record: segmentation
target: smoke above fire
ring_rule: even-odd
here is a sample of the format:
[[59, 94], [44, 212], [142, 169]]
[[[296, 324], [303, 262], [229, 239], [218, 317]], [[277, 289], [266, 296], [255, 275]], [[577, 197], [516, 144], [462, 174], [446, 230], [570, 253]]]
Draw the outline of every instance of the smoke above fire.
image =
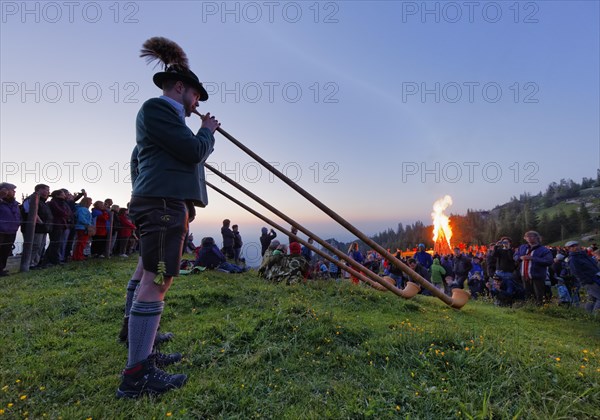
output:
[[452, 231], [450, 224], [450, 218], [444, 213], [447, 208], [453, 204], [452, 199], [449, 195], [445, 195], [444, 197], [436, 201], [433, 205], [432, 219], [433, 221], [433, 236], [434, 248], [437, 251], [448, 251], [452, 249], [451, 243]]

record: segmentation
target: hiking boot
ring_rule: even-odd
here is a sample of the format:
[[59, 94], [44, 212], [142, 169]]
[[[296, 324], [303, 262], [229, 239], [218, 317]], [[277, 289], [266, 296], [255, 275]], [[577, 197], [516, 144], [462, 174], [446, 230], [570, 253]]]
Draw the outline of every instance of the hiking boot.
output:
[[122, 327], [119, 333], [118, 338], [120, 342], [125, 343], [128, 341], [128, 327], [129, 317], [124, 317]]
[[155, 361], [155, 365], [159, 368], [161, 368], [177, 363], [181, 361], [183, 357], [181, 353], [171, 353], [167, 354], [158, 352], [154, 352], [148, 357]]
[[187, 376], [183, 374], [170, 374], [163, 371], [156, 367], [154, 359], [148, 358], [129, 369], [125, 369], [122, 374], [122, 381], [116, 393], [116, 398], [130, 398], [135, 399], [145, 394], [155, 396], [168, 392], [170, 390], [181, 388], [187, 382]]
[[157, 332], [155, 337], [154, 344], [155, 346], [169, 341], [173, 339], [175, 335], [171, 332], [162, 333], [158, 331]]

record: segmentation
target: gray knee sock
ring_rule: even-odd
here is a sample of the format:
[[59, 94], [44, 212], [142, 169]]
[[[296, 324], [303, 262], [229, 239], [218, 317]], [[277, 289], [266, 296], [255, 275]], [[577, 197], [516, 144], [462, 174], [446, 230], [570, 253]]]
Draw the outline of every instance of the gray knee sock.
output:
[[126, 293], [126, 298], [125, 317], [129, 316], [134, 299], [134, 295], [137, 288], [140, 282], [140, 280], [130, 279], [127, 286]]
[[160, 321], [164, 306], [164, 301], [154, 302], [144, 302], [134, 301], [132, 305], [129, 320], [129, 343], [127, 369], [132, 367], [139, 362], [144, 360], [151, 354], [156, 334]]

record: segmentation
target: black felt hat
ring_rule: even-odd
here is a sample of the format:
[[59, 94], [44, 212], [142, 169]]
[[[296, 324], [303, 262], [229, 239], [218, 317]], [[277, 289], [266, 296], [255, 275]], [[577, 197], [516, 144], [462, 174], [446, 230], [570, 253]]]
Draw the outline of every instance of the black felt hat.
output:
[[146, 58], [148, 63], [157, 60], [164, 64], [164, 71], [156, 73], [153, 77], [154, 84], [162, 89], [165, 81], [170, 80], [176, 80], [181, 81], [195, 88], [200, 94], [200, 101], [206, 101], [209, 96], [196, 74], [190, 70], [186, 54], [178, 44], [170, 40], [163, 37], [154, 37], [147, 40], [143, 45], [141, 52], [140, 57]]

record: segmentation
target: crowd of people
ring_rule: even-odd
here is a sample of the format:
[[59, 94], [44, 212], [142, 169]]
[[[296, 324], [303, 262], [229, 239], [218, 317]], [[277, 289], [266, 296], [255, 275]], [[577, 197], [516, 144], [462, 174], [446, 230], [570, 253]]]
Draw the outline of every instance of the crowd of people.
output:
[[[426, 250], [425, 244], [419, 244], [412, 253], [396, 250], [394, 256], [445, 294], [451, 295], [454, 288], [468, 289], [472, 299], [487, 297], [499, 306], [511, 306], [518, 301], [530, 301], [538, 305], [555, 301], [562, 305], [580, 306], [584, 292], [588, 300], [584, 307], [590, 312], [600, 310], [600, 249], [594, 244], [587, 248], [582, 248], [577, 241], [570, 241], [561, 247], [549, 247], [542, 245], [542, 237], [536, 231], [527, 231], [524, 236], [524, 244], [515, 247], [510, 238], [504, 237], [488, 246], [461, 248], [456, 246], [451, 253], [441, 254]], [[340, 264], [337, 256], [331, 256], [337, 261], [328, 263], [314, 255], [310, 248], [299, 244], [294, 237], [290, 237], [288, 246], [275, 240], [268, 243], [258, 274], [268, 280], [290, 284], [311, 279], [337, 279], [344, 278], [358, 284], [360, 280], [344, 268], [350, 265], [346, 262]], [[373, 250], [362, 253], [358, 242], [352, 242], [346, 254], [348, 258], [380, 276], [390, 278], [402, 290], [411, 279], [403, 270]], [[432, 294], [424, 287], [420, 292], [425, 295]], [[308, 238], [308, 243], [313, 243], [312, 238]]]
[[73, 193], [63, 188], [50, 191], [50, 186], [43, 184], [35, 185], [33, 193], [23, 198], [20, 204], [16, 198], [16, 185], [7, 182], [0, 184], [0, 277], [9, 275], [6, 266], [8, 257], [12, 255], [17, 234], [19, 228], [24, 238], [33, 232], [31, 253], [29, 268], [35, 270], [64, 264], [70, 261], [80, 261], [90, 258], [102, 258], [110, 256], [127, 257], [136, 250], [138, 238], [135, 225], [129, 217], [127, 208], [114, 204], [110, 198], [103, 201], [93, 201], [82, 188], [81, 192]]

